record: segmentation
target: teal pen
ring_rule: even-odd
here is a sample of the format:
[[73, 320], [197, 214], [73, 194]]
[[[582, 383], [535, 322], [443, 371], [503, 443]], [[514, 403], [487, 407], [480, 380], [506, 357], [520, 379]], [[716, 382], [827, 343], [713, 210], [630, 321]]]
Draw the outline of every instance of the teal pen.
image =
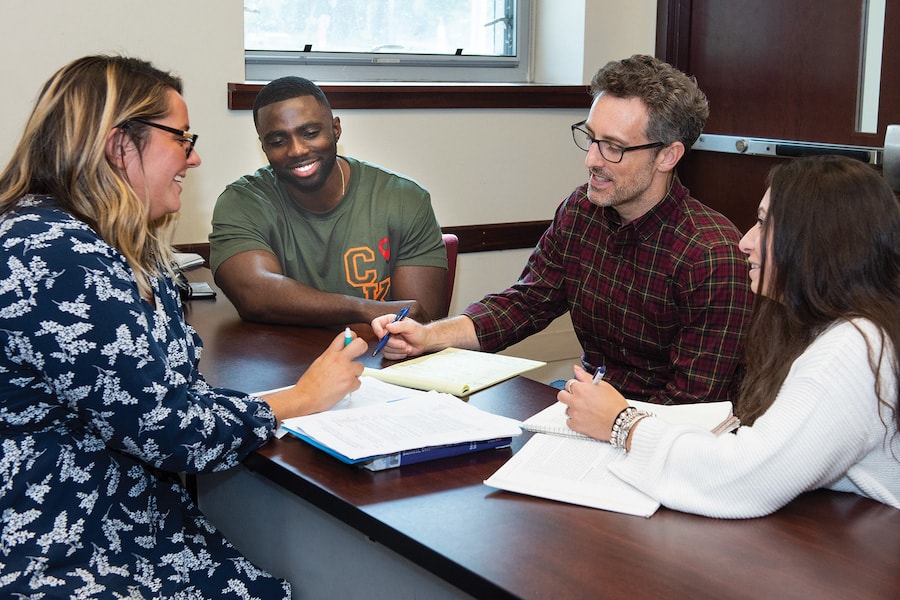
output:
[[[345, 327], [344, 334], [344, 347], [348, 346], [353, 340], [352, 333], [349, 327]], [[348, 400], [352, 399], [352, 393], [348, 393], [345, 399]]]

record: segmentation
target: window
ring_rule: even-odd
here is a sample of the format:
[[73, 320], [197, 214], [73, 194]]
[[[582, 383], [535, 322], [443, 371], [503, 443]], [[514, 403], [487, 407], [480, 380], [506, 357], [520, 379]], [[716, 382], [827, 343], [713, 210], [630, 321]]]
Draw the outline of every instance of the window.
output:
[[244, 20], [246, 79], [253, 81], [267, 81], [288, 74], [297, 74], [316, 81], [436, 81], [459, 82], [529, 82], [527, 57], [530, 8], [531, 0], [303, 0], [244, 0]]

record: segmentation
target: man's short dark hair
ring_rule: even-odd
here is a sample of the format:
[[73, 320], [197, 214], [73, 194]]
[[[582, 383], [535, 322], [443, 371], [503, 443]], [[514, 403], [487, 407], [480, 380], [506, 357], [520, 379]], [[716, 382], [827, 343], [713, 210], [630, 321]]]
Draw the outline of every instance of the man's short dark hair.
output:
[[709, 113], [707, 97], [699, 88], [695, 77], [689, 76], [667, 63], [652, 56], [638, 54], [622, 60], [610, 61], [595, 74], [591, 83], [591, 91], [594, 98], [602, 94], [623, 98], [639, 98], [647, 107], [649, 119], [646, 134], [648, 139], [668, 144], [679, 140], [688, 151], [701, 134]]
[[287, 76], [272, 81], [262, 88], [257, 95], [253, 105], [253, 115], [254, 125], [258, 127], [258, 111], [262, 108], [271, 104], [298, 97], [313, 96], [322, 105], [330, 109], [330, 103], [322, 90], [316, 84], [309, 80], [298, 76]]

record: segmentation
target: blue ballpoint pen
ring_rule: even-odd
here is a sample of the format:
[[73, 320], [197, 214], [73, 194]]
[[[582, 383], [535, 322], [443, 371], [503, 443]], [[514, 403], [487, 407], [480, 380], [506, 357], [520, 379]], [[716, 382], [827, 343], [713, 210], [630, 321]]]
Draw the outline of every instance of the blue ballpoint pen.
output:
[[592, 384], [596, 385], [598, 383], [602, 380], [606, 372], [606, 368], [603, 364], [597, 368], [597, 369], [592, 380]]
[[[377, 344], [372, 356], [376, 356], [384, 347], [387, 343], [390, 337], [390, 333], [386, 333]], [[410, 306], [406, 306], [401, 309], [397, 314], [393, 322], [399, 321], [406, 317], [410, 310]]]

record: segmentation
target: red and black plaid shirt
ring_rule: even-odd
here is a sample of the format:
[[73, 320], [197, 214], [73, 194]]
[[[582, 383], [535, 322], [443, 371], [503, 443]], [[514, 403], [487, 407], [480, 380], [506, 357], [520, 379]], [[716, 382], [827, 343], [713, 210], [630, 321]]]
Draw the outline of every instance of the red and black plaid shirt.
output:
[[464, 311], [473, 320], [482, 350], [497, 352], [545, 328], [552, 320], [568, 311], [583, 350], [582, 361], [589, 371], [604, 363], [608, 369], [605, 379], [627, 397], [665, 404], [733, 399], [740, 372], [743, 336], [752, 304], [746, 259], [737, 248], [740, 234], [728, 219], [692, 198], [676, 177], [666, 197], [647, 214], [623, 226], [615, 209], [595, 207], [586, 197], [586, 184], [576, 189], [559, 207], [553, 221], [536, 246], [518, 282], [502, 293], [490, 294]]

